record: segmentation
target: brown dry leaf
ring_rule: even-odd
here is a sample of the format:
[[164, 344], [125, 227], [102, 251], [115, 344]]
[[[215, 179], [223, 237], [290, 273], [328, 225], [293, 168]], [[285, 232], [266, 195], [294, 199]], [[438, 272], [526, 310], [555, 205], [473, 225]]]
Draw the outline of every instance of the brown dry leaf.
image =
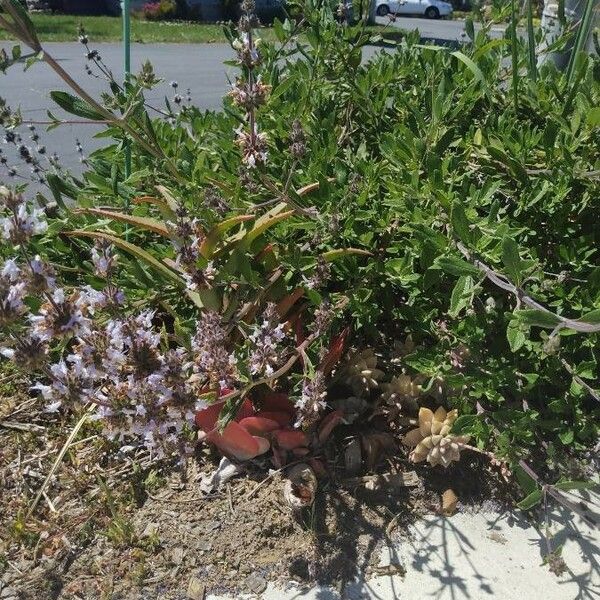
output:
[[453, 490], [449, 487], [442, 495], [442, 514], [446, 516], [451, 516], [455, 513], [457, 508], [458, 498]]

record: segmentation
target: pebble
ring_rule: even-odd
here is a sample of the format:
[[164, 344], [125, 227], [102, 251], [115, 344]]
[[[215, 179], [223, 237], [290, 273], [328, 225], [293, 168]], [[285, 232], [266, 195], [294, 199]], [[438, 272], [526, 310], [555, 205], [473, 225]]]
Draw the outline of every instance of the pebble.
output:
[[8, 600], [10, 598], [16, 598], [17, 593], [15, 589], [11, 587], [4, 587], [0, 593], [0, 598]]
[[151, 536], [156, 535], [159, 529], [159, 525], [158, 524], [153, 522], [149, 522], [146, 526], [144, 530], [141, 535], [142, 538], [146, 538]]
[[261, 594], [265, 590], [267, 586], [267, 582], [264, 578], [259, 576], [255, 574], [252, 574], [246, 579], [245, 584], [248, 589], [252, 592], [256, 594]]
[[182, 563], [184, 559], [185, 553], [184, 549], [180, 547], [177, 547], [172, 550], [171, 555], [171, 559], [174, 564], [178, 565], [182, 564]]
[[206, 531], [212, 531], [220, 528], [222, 524], [222, 522], [220, 521], [215, 520], [211, 521], [208, 521], [205, 525], [205, 527]]
[[187, 598], [190, 600], [204, 600], [205, 594], [205, 586], [199, 578], [195, 577], [191, 577], [188, 585], [187, 594]]
[[204, 539], [206, 540], [201, 540], [196, 544], [196, 548], [200, 551], [208, 551], [212, 550], [212, 542], [209, 540]]

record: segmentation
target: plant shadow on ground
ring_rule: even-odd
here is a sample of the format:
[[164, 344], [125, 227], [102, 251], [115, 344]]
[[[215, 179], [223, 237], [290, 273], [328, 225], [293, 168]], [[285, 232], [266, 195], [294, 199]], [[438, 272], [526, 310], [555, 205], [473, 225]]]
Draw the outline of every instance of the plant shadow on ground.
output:
[[[586, 529], [584, 520], [562, 505], [554, 503], [547, 510], [547, 521], [545, 514], [540, 521], [545, 525], [538, 527], [539, 537], [531, 540], [531, 544], [539, 548], [540, 560], [544, 560], [550, 550], [562, 549], [567, 543], [574, 544], [587, 568], [579, 574], [575, 573], [568, 561], [565, 562], [566, 578], [561, 581], [563, 585], [570, 583], [576, 584], [579, 593], [572, 600], [583, 600], [600, 597], [600, 592], [597, 586], [593, 581], [593, 576], [600, 573], [600, 549], [597, 538]], [[572, 501], [579, 505], [586, 513], [598, 529], [600, 525], [600, 493], [590, 491], [581, 491], [576, 494], [564, 494]], [[549, 532], [545, 530], [547, 522]]]

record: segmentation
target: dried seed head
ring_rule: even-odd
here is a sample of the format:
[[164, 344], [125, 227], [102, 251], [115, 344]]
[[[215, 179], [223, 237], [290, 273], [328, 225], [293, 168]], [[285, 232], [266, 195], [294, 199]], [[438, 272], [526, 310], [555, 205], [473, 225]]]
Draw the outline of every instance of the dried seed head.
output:
[[302, 159], [306, 154], [307, 149], [306, 146], [306, 138], [301, 124], [299, 120], [294, 120], [290, 137], [290, 152], [293, 158], [297, 160]]
[[256, 125], [254, 132], [248, 132], [241, 128], [236, 130], [237, 136], [236, 142], [240, 147], [242, 151], [242, 162], [249, 167], [253, 168], [257, 166], [266, 164], [267, 160], [267, 139], [266, 134], [257, 132]]

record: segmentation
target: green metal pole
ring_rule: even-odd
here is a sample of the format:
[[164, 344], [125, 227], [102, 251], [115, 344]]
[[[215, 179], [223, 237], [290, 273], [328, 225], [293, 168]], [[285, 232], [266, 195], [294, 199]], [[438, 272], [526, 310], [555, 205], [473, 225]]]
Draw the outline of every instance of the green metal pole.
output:
[[[131, 31], [130, 0], [121, 0], [122, 11], [123, 33], [124, 57], [124, 80], [126, 84], [129, 80], [131, 71], [131, 48], [130, 44], [131, 38]], [[129, 178], [131, 174], [131, 147], [128, 139], [125, 144], [125, 179]], [[129, 197], [125, 198], [125, 212], [129, 212]], [[127, 241], [129, 237], [129, 227], [126, 227], [125, 235]]]

